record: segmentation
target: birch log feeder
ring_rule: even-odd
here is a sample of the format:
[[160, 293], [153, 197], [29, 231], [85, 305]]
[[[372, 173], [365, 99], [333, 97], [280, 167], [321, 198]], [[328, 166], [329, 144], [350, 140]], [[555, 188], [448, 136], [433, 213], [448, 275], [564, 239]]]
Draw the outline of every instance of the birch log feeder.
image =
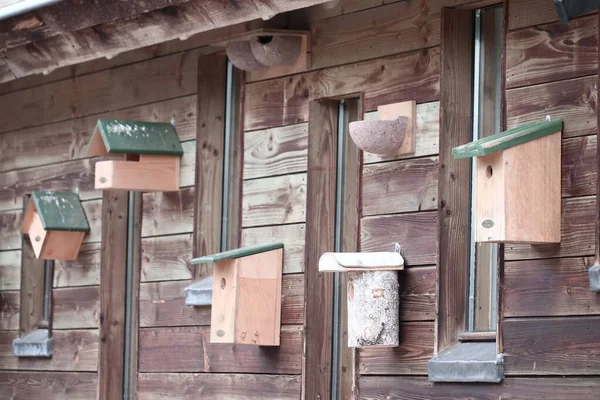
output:
[[362, 150], [366, 152], [381, 155], [403, 155], [415, 153], [415, 140], [416, 101], [408, 101], [378, 107], [378, 120], [368, 120], [351, 122], [349, 125], [349, 132], [352, 139], [357, 146]]
[[404, 270], [404, 261], [399, 252], [399, 244], [396, 252], [354, 253], [324, 253], [319, 260], [319, 272], [348, 272], [347, 294], [348, 316], [348, 347], [395, 347], [399, 345], [399, 287], [397, 270]]

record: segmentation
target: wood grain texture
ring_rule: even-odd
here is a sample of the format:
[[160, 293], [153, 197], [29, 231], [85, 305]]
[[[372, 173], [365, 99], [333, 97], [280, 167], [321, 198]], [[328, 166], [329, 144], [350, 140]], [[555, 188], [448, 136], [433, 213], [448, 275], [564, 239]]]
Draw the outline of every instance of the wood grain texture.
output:
[[98, 347], [99, 341], [98, 330], [92, 329], [88, 330], [57, 330], [53, 332], [53, 353], [51, 359], [39, 358], [19, 358], [12, 355], [12, 340], [17, 337], [17, 331], [0, 331], [0, 364], [3, 370], [58, 371], [83, 371], [96, 372], [98, 367]]
[[564, 120], [563, 138], [595, 134], [597, 129], [597, 98], [596, 75], [579, 78], [548, 83], [535, 86], [513, 89], [506, 91], [507, 113], [507, 127], [512, 128], [530, 122], [543, 121], [548, 114], [553, 119], [560, 119]]
[[431, 210], [437, 208], [438, 174], [438, 157], [429, 157], [402, 161], [390, 162], [365, 166], [362, 173], [363, 191], [362, 197], [363, 205], [363, 215], [367, 216], [372, 215]]
[[500, 399], [523, 400], [529, 400], [566, 399], [575, 398], [579, 400], [595, 400], [600, 386], [600, 379], [596, 378], [505, 378], [502, 384], [470, 384], [438, 383], [433, 384], [425, 377], [367, 376], [362, 376], [360, 382], [361, 393], [359, 399], [364, 400], [468, 400], [474, 399], [481, 400], [496, 400]]
[[242, 224], [244, 228], [249, 227], [304, 222], [306, 217], [307, 175], [304, 173], [284, 176], [244, 181], [243, 186], [242, 211]]
[[[223, 171], [225, 123], [225, 113], [227, 70], [227, 58], [224, 53], [199, 57], [198, 82], [198, 106], [196, 159], [194, 205], [194, 220], [192, 256], [197, 257], [220, 252], [221, 248], [221, 226], [223, 207]], [[195, 280], [212, 274], [212, 265], [192, 265]]]
[[507, 261], [513, 260], [524, 259], [567, 257], [590, 255], [594, 255], [595, 209], [595, 197], [583, 197], [579, 198], [564, 199], [562, 203], [561, 244], [525, 245], [505, 244], [505, 256]]
[[0, 330], [19, 330], [20, 310], [20, 291], [4, 291], [0, 293]]
[[0, 291], [11, 290], [20, 290], [21, 261], [21, 250], [16, 250], [14, 251], [0, 251]]
[[[140, 284], [140, 327], [149, 327], [188, 326], [199, 325], [210, 325], [211, 307], [188, 307], [183, 300], [184, 289], [192, 282], [185, 281], [149, 282]], [[295, 325], [302, 324], [304, 316], [304, 278], [302, 274], [294, 274], [292, 275], [284, 275], [282, 281], [281, 310], [281, 323], [287, 325]]]
[[416, 322], [414, 323], [401, 323], [399, 328], [400, 336], [400, 346], [391, 348], [364, 348], [359, 350], [359, 366], [361, 375], [387, 374], [402, 375], [406, 374], [413, 375], [427, 373], [427, 361], [433, 356], [434, 336], [434, 322]]
[[87, 287], [59, 288], [54, 288], [52, 293], [53, 323], [53, 329], [70, 329], [99, 328], [100, 304], [100, 287], [96, 286], [89, 286]]
[[458, 336], [466, 327], [467, 279], [468, 252], [459, 249], [467, 249], [469, 245], [470, 193], [470, 160], [455, 160], [452, 155], [452, 148], [472, 140], [472, 123], [473, 37], [472, 32], [474, 20], [472, 11], [444, 9], [442, 15], [441, 63], [440, 116], [440, 138], [438, 208], [439, 227], [438, 234], [438, 267], [437, 271], [438, 285], [437, 327], [435, 349], [436, 353], [446, 350], [457, 341]]
[[213, 400], [229, 400], [233, 398], [242, 398], [246, 400], [261, 400], [266, 398], [284, 400], [294, 400], [300, 398], [301, 386], [301, 378], [296, 375], [281, 375], [215, 374], [171, 373], [156, 373], [148, 374], [142, 373], [139, 378], [138, 400], [168, 400], [176, 398], [182, 400], [195, 400], [201, 398], [209, 398]]
[[283, 274], [302, 272], [304, 271], [305, 263], [304, 255], [305, 235], [305, 224], [291, 224], [287, 225], [280, 225], [250, 228], [244, 228], [242, 232], [242, 247], [280, 242], [284, 244], [284, 257]]
[[0, 150], [3, 156], [0, 162], [0, 171], [5, 171], [79, 159], [87, 157], [87, 148], [98, 119], [114, 119], [163, 122], [175, 121], [177, 133], [181, 141], [195, 139], [196, 115], [196, 96], [186, 96], [179, 98], [153, 103], [87, 117], [71, 119], [63, 122], [52, 123], [33, 128], [27, 128], [3, 134], [0, 138]]
[[108, 400], [122, 397], [124, 363], [123, 350], [125, 342], [125, 310], [126, 280], [127, 238], [128, 191], [112, 191], [103, 191], [103, 206], [102, 215], [103, 223], [102, 233], [100, 303], [99, 359], [98, 365], [99, 381], [98, 400]]
[[336, 189], [337, 135], [338, 101], [326, 100], [319, 102], [314, 101], [310, 103], [310, 110], [308, 150], [308, 177], [306, 214], [305, 275], [305, 332], [302, 370], [303, 398], [310, 399], [329, 399], [331, 390], [330, 381], [332, 369], [332, 354], [333, 278], [332, 274], [318, 273], [318, 260], [323, 253], [334, 250], [335, 230], [334, 221]]
[[506, 319], [503, 324], [503, 328], [505, 363], [505, 375], [597, 375], [600, 365], [598, 354], [600, 347], [598, 342], [600, 327], [600, 317], [571, 317], [564, 318]]
[[588, 266], [593, 264], [593, 259], [584, 258], [568, 258], [507, 262], [504, 267], [503, 304], [505, 317], [563, 316], [600, 314], [600, 297], [589, 290]]
[[506, 76], [507, 88], [519, 87], [597, 74], [598, 66], [598, 19], [596, 14], [573, 20], [569, 25], [559, 23], [537, 26], [507, 33]]
[[[513, 30], [558, 21], [558, 15], [553, 5], [543, 0], [509, 0], [508, 14], [508, 29]], [[531, 11], [535, 9], [535, 13]]]
[[405, 261], [405, 267], [423, 265], [431, 265], [436, 263], [437, 257], [437, 248], [436, 244], [438, 212], [423, 212], [419, 213], [366, 217], [361, 220], [361, 251], [392, 251], [396, 242], [400, 243], [402, 247], [402, 255]]
[[143, 202], [142, 237], [156, 236], [174, 234], [191, 233], [193, 229], [194, 199], [194, 187], [172, 192], [167, 192], [143, 193]]
[[160, 328], [140, 328], [139, 345], [139, 372], [204, 372], [237, 373], [290, 374], [299, 374], [301, 370], [302, 348], [302, 328], [295, 326], [286, 326], [282, 328], [280, 347], [236, 346], [224, 344], [209, 344], [210, 327], [192, 327]]
[[399, 273], [400, 297], [400, 321], [433, 321], [435, 318], [436, 294], [435, 267], [414, 268], [409, 268]]
[[91, 243], [82, 245], [79, 252], [77, 260], [71, 261], [55, 260], [54, 271], [54, 287], [67, 287], [100, 285], [100, 257], [101, 243]]
[[192, 279], [192, 274], [189, 262], [192, 258], [192, 235], [189, 233], [177, 235], [153, 237], [143, 238], [141, 244], [141, 282]]
[[570, 197], [592, 195], [596, 194], [596, 184], [597, 174], [595, 166], [596, 164], [596, 157], [597, 137], [594, 135], [563, 140], [562, 145], [562, 182], [561, 184], [563, 197]]
[[296, 75], [289, 78], [283, 78], [248, 84], [246, 92], [245, 115], [245, 131], [296, 124], [308, 121], [308, 105], [310, 100], [346, 95], [364, 91], [365, 111], [373, 111], [381, 104], [387, 104], [410, 99], [419, 103], [437, 100], [439, 95], [439, 47], [404, 54]]
[[307, 167], [308, 137], [308, 123], [300, 124], [254, 131], [246, 132], [244, 136], [244, 169], [243, 173], [244, 179], [252, 179], [271, 176], [305, 172]]
[[38, 398], [42, 398], [46, 400], [63, 400], [68, 398], [70, 400], [88, 400], [95, 397], [97, 392], [97, 373], [51, 372], [22, 372], [0, 372], [0, 397], [4, 399], [19, 400], [28, 400]]

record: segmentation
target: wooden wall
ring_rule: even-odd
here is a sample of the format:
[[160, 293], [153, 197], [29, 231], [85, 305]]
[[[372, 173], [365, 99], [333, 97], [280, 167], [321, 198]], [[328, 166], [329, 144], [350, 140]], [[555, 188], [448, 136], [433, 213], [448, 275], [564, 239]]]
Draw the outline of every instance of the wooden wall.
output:
[[[563, 147], [563, 240], [559, 246], [507, 246], [503, 289], [503, 331], [507, 378], [502, 385], [431, 385], [427, 380], [427, 360], [433, 355], [436, 293], [435, 284], [439, 117], [440, 13], [441, 7], [468, 4], [469, 0], [339, 0], [289, 14], [290, 27], [312, 30], [312, 69], [302, 74], [246, 83], [242, 213], [242, 243], [248, 245], [282, 240], [285, 245], [281, 347], [274, 349], [209, 344], [210, 311], [206, 308], [189, 308], [184, 305], [183, 290], [192, 280], [188, 263], [192, 252], [198, 56], [208, 51], [187, 42], [157, 46], [130, 54], [0, 86], [0, 285], [0, 399], [94, 399], [97, 379], [101, 194], [93, 189], [93, 163], [84, 153], [94, 124], [101, 117], [168, 121], [174, 117], [184, 151], [179, 192], [143, 194], [142, 257], [139, 308], [139, 398], [149, 400], [210, 398], [215, 399], [297, 399], [301, 397], [304, 315], [304, 253], [306, 212], [308, 104], [310, 99], [364, 92], [366, 117], [373, 118], [378, 105], [407, 100], [417, 100], [417, 154], [400, 159], [364, 155], [360, 248], [365, 251], [390, 250], [394, 242], [401, 242], [408, 269], [401, 273], [401, 346], [394, 349], [359, 351], [359, 397], [366, 399], [563, 399], [594, 399], [600, 389], [600, 297], [588, 291], [587, 268], [594, 251], [596, 113], [597, 107], [598, 14], [579, 18], [569, 27], [559, 26], [550, 0], [508, 0], [507, 69], [507, 120], [509, 127], [549, 115], [566, 120]], [[57, 264], [54, 294], [54, 357], [50, 360], [19, 360], [12, 356], [10, 344], [18, 329], [19, 301], [21, 195], [39, 188], [79, 190], [92, 228], [78, 262]]]

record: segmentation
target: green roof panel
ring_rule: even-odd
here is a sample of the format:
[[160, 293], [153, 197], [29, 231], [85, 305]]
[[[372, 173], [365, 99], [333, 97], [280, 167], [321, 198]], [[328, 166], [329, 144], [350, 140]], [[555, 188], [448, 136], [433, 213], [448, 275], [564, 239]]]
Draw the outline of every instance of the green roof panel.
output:
[[455, 159], [469, 158], [479, 156], [484, 156], [516, 146], [548, 135], [562, 131], [563, 124], [562, 120], [554, 120], [552, 121], [538, 122], [526, 124], [515, 128], [480, 139], [476, 141], [459, 146], [453, 149], [453, 155]]
[[279, 249], [284, 247], [283, 243], [270, 243], [272, 244], [261, 245], [237, 249], [227, 251], [201, 257], [193, 259], [189, 262], [192, 264], [198, 264], [211, 263], [218, 262], [226, 260], [239, 258], [260, 253], [269, 251]]
[[162, 155], [170, 155], [183, 156], [183, 150], [174, 126], [168, 123], [116, 120], [98, 120], [96, 130], [100, 132], [106, 148], [109, 153], [145, 154]]
[[45, 230], [64, 231], [79, 231], [88, 232], [90, 228], [85, 213], [81, 205], [79, 197], [76, 193], [70, 192], [42, 191], [33, 191], [30, 201], [34, 201], [35, 207], [39, 215]]

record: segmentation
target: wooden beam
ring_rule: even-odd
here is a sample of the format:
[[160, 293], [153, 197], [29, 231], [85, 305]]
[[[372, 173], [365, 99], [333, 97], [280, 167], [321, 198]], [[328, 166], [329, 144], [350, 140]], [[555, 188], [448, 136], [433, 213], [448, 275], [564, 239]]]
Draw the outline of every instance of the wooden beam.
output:
[[332, 348], [333, 283], [333, 274], [318, 272], [318, 260], [323, 253], [334, 250], [334, 225], [336, 182], [337, 140], [337, 124], [338, 102], [333, 100], [311, 101], [309, 107], [308, 172], [307, 180], [306, 237], [305, 256], [306, 260], [305, 285], [305, 339], [303, 363], [303, 399], [330, 399]]
[[[223, 173], [223, 162], [224, 150], [227, 59], [224, 53], [205, 56], [200, 56], [198, 64], [198, 84], [196, 165], [194, 203], [193, 258], [215, 253], [221, 251], [221, 236]], [[194, 265], [193, 280], [199, 279], [212, 273], [212, 265]]]
[[68, 372], [40, 372], [18, 371], [12, 372], [2, 371], [0, 374], [0, 398], [7, 399], [31, 399], [42, 398], [45, 400], [64, 400], [66, 392], [70, 400], [87, 400], [95, 398], [97, 391], [97, 372], [82, 372], [78, 373]]
[[[13, 75], [19, 77], [46, 72], [65, 66], [77, 64], [106, 56], [112, 56], [126, 51], [180, 38], [185, 38], [198, 33], [262, 18], [267, 19], [277, 14], [326, 2], [328, 0], [247, 0], [225, 3], [220, 0], [191, 0], [178, 5], [144, 13], [135, 17], [93, 26], [63, 35], [56, 36], [37, 42], [7, 50], [4, 57]], [[1, 76], [0, 81], [7, 81], [10, 76]]]
[[472, 141], [472, 103], [473, 27], [474, 19], [472, 10], [446, 9], [442, 10], [440, 106], [440, 141], [438, 197], [438, 264], [437, 268], [438, 298], [435, 353], [442, 352], [458, 341], [458, 336], [466, 326], [467, 285], [470, 207], [470, 160], [455, 160], [452, 155], [453, 147]]
[[128, 198], [128, 191], [105, 191], [103, 195], [102, 226], [101, 276], [100, 281], [100, 328], [98, 369], [99, 377], [99, 400], [109, 400], [122, 399], [123, 393], [124, 357], [123, 353], [125, 337], [125, 306], [126, 284], [127, 232]]

